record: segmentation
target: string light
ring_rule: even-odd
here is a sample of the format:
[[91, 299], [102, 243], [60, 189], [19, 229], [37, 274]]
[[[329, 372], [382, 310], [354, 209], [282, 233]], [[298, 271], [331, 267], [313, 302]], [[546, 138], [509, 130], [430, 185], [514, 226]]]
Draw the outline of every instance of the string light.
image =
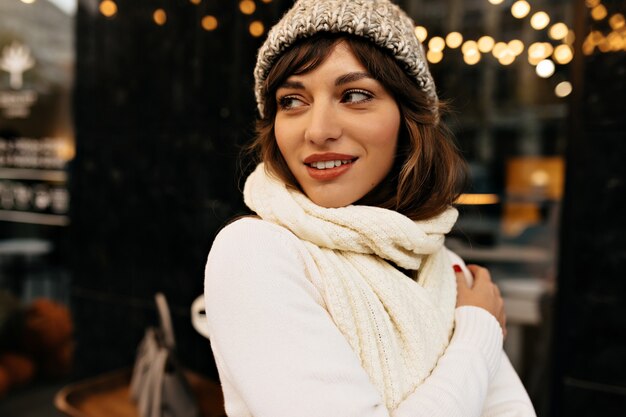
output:
[[572, 49], [567, 45], [563, 44], [556, 47], [554, 51], [553, 56], [556, 62], [563, 65], [569, 63], [573, 58], [573, 54]]
[[216, 29], [218, 26], [218, 21], [216, 17], [211, 15], [208, 15], [202, 18], [201, 24], [204, 29], [208, 31], [212, 31]]
[[502, 3], [504, 1], [502, 0], [488, 0], [489, 2], [490, 3], [494, 5], [498, 5]]
[[441, 51], [429, 50], [427, 53], [427, 60], [431, 63], [435, 64], [440, 62], [441, 61], [443, 57], [443, 53]]
[[515, 39], [510, 41], [507, 45], [508, 49], [516, 56], [520, 55], [523, 51], [524, 49], [524, 45], [522, 41], [517, 39]]
[[505, 48], [498, 58], [498, 60], [500, 64], [505, 66], [509, 65], [513, 63], [516, 57], [514, 53], [510, 49], [506, 48]]
[[516, 18], [521, 19], [527, 16], [529, 13], [531, 9], [530, 5], [527, 1], [523, 0], [517, 0], [511, 7], [511, 11], [512, 15]]
[[481, 57], [481, 55], [478, 49], [469, 49], [463, 56], [464, 62], [469, 65], [474, 65], [480, 61]]
[[256, 20], [256, 21], [251, 22], [249, 26], [249, 31], [251, 35], [255, 37], [259, 37], [262, 36], [265, 30], [263, 23], [260, 21]]
[[263, 3], [268, 4], [272, 2], [272, 0], [262, 0]]
[[103, 0], [99, 6], [100, 13], [107, 17], [113, 17], [117, 12], [117, 6], [115, 2], [111, 0]]
[[256, 9], [256, 4], [251, 0], [241, 0], [239, 4], [239, 8], [242, 13], [248, 15], [250, 15], [254, 13]]
[[27, 4], [31, 4], [35, 2], [35, 0], [21, 0], [23, 3]]
[[414, 30], [415, 34], [419, 41], [423, 43], [427, 37], [428, 35], [427, 29], [423, 26], [416, 26]]
[[492, 49], [492, 53], [495, 58], [499, 59], [502, 55], [507, 49], [507, 44], [503, 42], [496, 42]]
[[548, 32], [550, 37], [555, 40], [561, 40], [567, 37], [569, 31], [567, 26], [564, 23], [560, 22], [556, 23], [550, 27], [549, 32]]
[[472, 40], [467, 40], [463, 45], [461, 49], [463, 54], [467, 54], [471, 51], [475, 51], [478, 52], [478, 47], [477, 42]]
[[438, 36], [431, 38], [428, 44], [428, 46], [429, 50], [437, 52], [442, 52], [445, 47], [445, 43], [444, 39]]
[[477, 42], [478, 47], [479, 51], [483, 53], [487, 53], [491, 51], [494, 46], [495, 42], [493, 38], [491, 36], [485, 35], [480, 38]]
[[555, 68], [554, 62], [549, 59], [544, 59], [537, 64], [536, 71], [537, 75], [543, 78], [548, 78], [554, 74]]
[[592, 8], [600, 4], [600, 0], [585, 0], [585, 3], [588, 8]]
[[532, 27], [537, 30], [545, 29], [544, 28], [548, 25], [550, 21], [550, 17], [547, 13], [543, 11], [541, 11], [534, 13], [532, 17], [530, 23]]
[[164, 25], [167, 21], [167, 17], [166, 12], [162, 9], [158, 9], [154, 11], [153, 15], [153, 19], [156, 24], [160, 26]]
[[567, 81], [563, 81], [559, 83], [558, 83], [554, 91], [555, 91], [555, 95], [561, 98], [567, 97], [572, 92], [573, 88], [571, 83]]
[[613, 30], [618, 30], [624, 28], [626, 21], [624, 17], [625, 16], [620, 13], [619, 13], [612, 15], [610, 19], [609, 20], [609, 24]]
[[591, 11], [591, 15], [594, 20], [598, 21], [603, 19], [608, 15], [607, 10], [605, 6], [601, 4], [596, 5]]
[[458, 32], [452, 32], [447, 35], [445, 40], [448, 47], [453, 49], [459, 47], [463, 41], [463, 36]]
[[201, 2], [201, 0], [190, 0], [191, 3], [197, 5], [199, 5]]

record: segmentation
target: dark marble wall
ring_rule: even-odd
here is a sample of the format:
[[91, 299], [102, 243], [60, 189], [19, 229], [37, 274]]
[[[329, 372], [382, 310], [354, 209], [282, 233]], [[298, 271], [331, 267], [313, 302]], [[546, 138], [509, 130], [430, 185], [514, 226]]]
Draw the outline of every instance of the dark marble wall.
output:
[[[251, 74], [260, 40], [251, 36], [247, 30], [250, 20], [259, 19], [269, 24], [281, 14], [281, 2], [260, 3], [253, 17], [239, 13], [237, 2], [203, 2], [197, 6], [188, 1], [165, 1], [139, 0], [118, 3], [118, 13], [109, 19], [98, 12], [96, 2], [86, 0], [79, 3], [76, 27], [76, 77], [74, 101], [77, 153], [71, 169], [72, 222], [66, 250], [72, 266], [72, 304], [77, 330], [77, 374], [87, 375], [131, 364], [145, 325], [157, 323], [152, 294], [162, 290], [170, 300], [183, 363], [210, 374], [215, 373], [208, 341], [196, 334], [190, 323], [189, 308], [194, 298], [202, 293], [204, 263], [214, 236], [225, 221], [243, 209], [236, 176], [238, 148], [252, 134], [255, 111]], [[201, 17], [211, 14], [218, 18], [218, 29], [208, 32], [201, 27]], [[151, 19], [155, 7], [162, 7], [167, 13], [167, 24], [159, 26]]]
[[[559, 291], [556, 325], [554, 416], [623, 416], [626, 412], [626, 260], [626, 217], [624, 213], [626, 205], [626, 100], [626, 52], [595, 53], [585, 57], [581, 52], [582, 39], [580, 38], [573, 68], [574, 94], [571, 118], [571, 132], [567, 155], [567, 176], [562, 226], [560, 274], [558, 287]], [[590, 21], [584, 5], [581, 1], [577, 19], [576, 34], [589, 32]], [[626, 10], [626, 1], [605, 2], [610, 11]]]

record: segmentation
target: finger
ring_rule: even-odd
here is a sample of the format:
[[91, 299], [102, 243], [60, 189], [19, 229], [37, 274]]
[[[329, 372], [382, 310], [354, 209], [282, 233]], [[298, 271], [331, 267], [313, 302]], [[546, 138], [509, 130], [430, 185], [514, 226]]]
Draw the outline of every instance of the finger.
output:
[[462, 269], [459, 264], [454, 264], [453, 267], [457, 281], [457, 286], [460, 287], [464, 288], [468, 288], [467, 280], [466, 279], [464, 273]]

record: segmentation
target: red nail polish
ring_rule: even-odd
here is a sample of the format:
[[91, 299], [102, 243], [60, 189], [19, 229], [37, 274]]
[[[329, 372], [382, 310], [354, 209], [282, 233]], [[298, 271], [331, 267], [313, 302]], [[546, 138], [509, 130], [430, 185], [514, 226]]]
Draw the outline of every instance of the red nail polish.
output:
[[454, 263], [453, 268], [456, 273], [460, 273], [462, 272], [462, 268], [457, 264], [455, 264]]

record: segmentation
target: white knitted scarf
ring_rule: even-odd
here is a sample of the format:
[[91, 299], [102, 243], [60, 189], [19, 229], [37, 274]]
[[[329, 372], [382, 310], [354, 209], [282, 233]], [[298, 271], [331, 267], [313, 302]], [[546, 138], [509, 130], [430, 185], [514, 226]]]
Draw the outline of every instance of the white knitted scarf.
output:
[[[449, 232], [457, 217], [456, 209], [451, 208], [433, 219], [415, 222], [395, 211], [368, 206], [350, 206], [339, 208], [324, 208], [315, 204], [299, 191], [288, 187], [266, 171], [261, 163], [247, 180], [244, 189], [244, 202], [263, 219], [285, 227], [303, 241], [319, 269], [323, 283], [321, 291], [330, 315], [357, 355], [371, 380], [383, 398], [388, 409], [393, 410], [427, 378], [447, 346], [451, 337], [456, 299], [456, 282], [449, 258], [443, 245], [445, 233]], [[386, 261], [386, 259], [405, 269], [418, 271], [416, 281], [410, 278]]]

